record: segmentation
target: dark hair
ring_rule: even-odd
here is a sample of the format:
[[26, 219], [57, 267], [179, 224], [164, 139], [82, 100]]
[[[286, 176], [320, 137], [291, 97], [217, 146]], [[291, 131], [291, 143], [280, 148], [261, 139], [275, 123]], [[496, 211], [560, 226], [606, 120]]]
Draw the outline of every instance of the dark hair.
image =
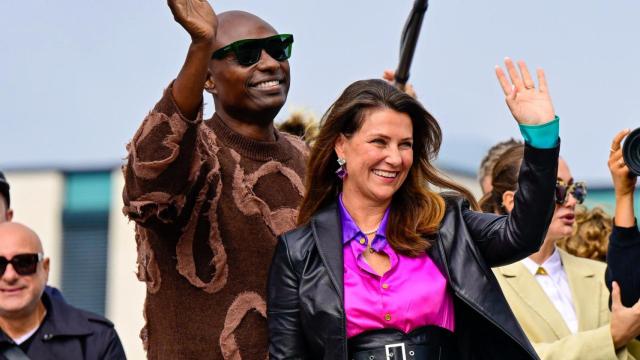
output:
[[306, 224], [317, 211], [335, 200], [341, 188], [341, 182], [335, 173], [338, 167], [334, 145], [341, 134], [350, 137], [360, 129], [368, 113], [374, 109], [387, 108], [406, 114], [410, 117], [413, 125], [413, 141], [414, 161], [407, 178], [392, 198], [387, 231], [387, 240], [394, 250], [405, 255], [416, 256], [422, 253], [431, 246], [429, 239], [437, 232], [445, 211], [445, 203], [443, 198], [429, 187], [430, 183], [442, 189], [451, 189], [460, 193], [469, 200], [473, 207], [477, 207], [476, 201], [468, 190], [441, 175], [432, 163], [438, 154], [442, 139], [441, 130], [437, 122], [418, 101], [384, 81], [375, 79], [358, 81], [349, 85], [323, 116], [319, 133], [311, 150], [306, 176], [306, 193], [301, 206], [298, 218], [298, 225]]
[[491, 147], [481, 162], [478, 171], [478, 180], [481, 186], [483, 179], [487, 176], [491, 176], [493, 168], [500, 157], [505, 151], [514, 146], [520, 145], [524, 144], [521, 141], [510, 138], [509, 140], [503, 141], [496, 144]]
[[3, 172], [0, 171], [0, 198], [4, 200], [6, 204], [6, 207], [9, 208], [10, 206], [10, 187], [5, 177]]
[[500, 214], [508, 214], [502, 203], [503, 194], [507, 191], [513, 191], [517, 190], [519, 172], [522, 160], [524, 156], [524, 145], [514, 145], [505, 151], [497, 160], [492, 170], [491, 181], [493, 189], [482, 197], [479, 203], [482, 211], [484, 212]]

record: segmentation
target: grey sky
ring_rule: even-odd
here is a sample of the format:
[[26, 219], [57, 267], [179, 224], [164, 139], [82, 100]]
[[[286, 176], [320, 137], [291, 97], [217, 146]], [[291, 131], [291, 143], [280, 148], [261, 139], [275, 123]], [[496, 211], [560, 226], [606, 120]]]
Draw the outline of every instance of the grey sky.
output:
[[[543, 66], [546, 72], [557, 112], [561, 118], [562, 155], [568, 160], [575, 177], [597, 184], [609, 184], [606, 162], [611, 138], [620, 128], [640, 126], [638, 93], [640, 52], [636, 44], [640, 28], [640, 3], [633, 1], [513, 1], [431, 0], [410, 78], [425, 106], [439, 119], [445, 135], [440, 160], [444, 165], [473, 170], [491, 143], [510, 137], [520, 137], [515, 123], [508, 112], [492, 69], [506, 56], [527, 60], [531, 67]], [[143, 118], [181, 66], [190, 39], [174, 20], [164, 0], [54, 1], [0, 1], [0, 86], [2, 137], [0, 144], [0, 168], [49, 167], [91, 167], [117, 164], [125, 154], [125, 145]], [[292, 84], [289, 100], [278, 118], [283, 118], [291, 108], [305, 108], [320, 115], [350, 81], [380, 76], [384, 68], [393, 68], [397, 60], [399, 35], [413, 1], [362, 1], [222, 0], [213, 2], [215, 11], [238, 9], [254, 12], [273, 24], [280, 31], [296, 34], [292, 60]]]

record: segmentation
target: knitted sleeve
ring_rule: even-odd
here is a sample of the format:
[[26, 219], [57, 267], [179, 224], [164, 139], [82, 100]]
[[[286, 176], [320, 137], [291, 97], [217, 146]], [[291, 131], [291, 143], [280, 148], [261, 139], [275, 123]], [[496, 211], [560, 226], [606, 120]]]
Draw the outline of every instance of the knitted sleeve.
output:
[[148, 226], [160, 223], [173, 223], [181, 215], [189, 194], [195, 191], [203, 161], [203, 155], [198, 144], [201, 140], [202, 108], [194, 121], [181, 114], [172, 96], [172, 85], [168, 86], [160, 100], [146, 117], [127, 147], [128, 153], [127, 163], [123, 168], [125, 183], [123, 194], [124, 206], [123, 212], [131, 219], [144, 226]]

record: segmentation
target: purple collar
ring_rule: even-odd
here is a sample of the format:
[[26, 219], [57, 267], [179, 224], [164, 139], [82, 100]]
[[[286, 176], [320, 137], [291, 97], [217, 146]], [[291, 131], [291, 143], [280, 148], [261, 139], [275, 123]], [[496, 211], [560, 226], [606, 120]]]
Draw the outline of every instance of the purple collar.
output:
[[[357, 225], [345, 207], [342, 200], [342, 193], [338, 196], [338, 200], [342, 229], [342, 238], [343, 244], [346, 244], [352, 240], [358, 238], [364, 238], [366, 242], [362, 245], [366, 246], [368, 241], [367, 237]], [[387, 243], [386, 236], [386, 230], [390, 208], [387, 208], [370, 246], [377, 252], [382, 250]]]

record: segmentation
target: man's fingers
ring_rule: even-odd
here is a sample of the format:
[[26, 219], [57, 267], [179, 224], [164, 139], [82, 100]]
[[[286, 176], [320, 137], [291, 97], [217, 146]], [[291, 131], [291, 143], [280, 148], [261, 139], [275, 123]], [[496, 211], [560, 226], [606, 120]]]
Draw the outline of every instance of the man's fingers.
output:
[[625, 129], [625, 130], [620, 131], [614, 138], [612, 142], [611, 149], [609, 150], [613, 151], [616, 151], [620, 149], [622, 140], [628, 135], [630, 131], [629, 129]]
[[505, 65], [511, 81], [517, 90], [520, 91], [524, 88], [524, 84], [513, 62], [510, 58], [506, 57], [505, 60]]
[[529, 72], [525, 62], [523, 60], [519, 60], [521, 61], [518, 61], [518, 67], [522, 76], [524, 85], [526, 89], [533, 89], [535, 88], [535, 84]]
[[388, 81], [393, 81], [395, 77], [395, 72], [394, 70], [386, 69], [383, 73], [383, 79], [384, 79]]

